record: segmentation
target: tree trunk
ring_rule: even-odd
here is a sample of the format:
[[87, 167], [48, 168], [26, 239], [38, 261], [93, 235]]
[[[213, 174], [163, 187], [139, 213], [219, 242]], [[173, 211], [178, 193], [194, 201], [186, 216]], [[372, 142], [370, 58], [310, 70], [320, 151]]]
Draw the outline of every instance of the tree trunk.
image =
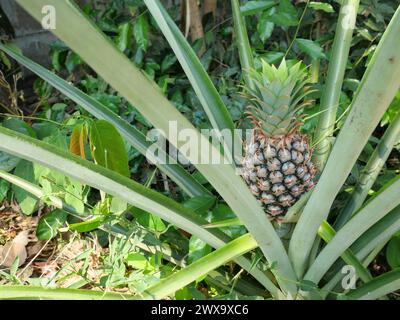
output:
[[[202, 17], [198, 4], [197, 0], [188, 0], [189, 4], [190, 16], [190, 29], [191, 39], [193, 42], [199, 39], [204, 38], [204, 31], [202, 23]], [[201, 48], [199, 51], [199, 55], [202, 56], [206, 50], [204, 40]]]
[[217, 5], [217, 0], [205, 0], [204, 3], [204, 15], [209, 14], [207, 13], [212, 13], [215, 19], [216, 15]]
[[189, 23], [190, 17], [188, 17], [188, 15], [189, 12], [187, 4], [188, 0], [181, 0], [181, 11], [180, 28], [183, 33], [184, 31], [185, 38], [187, 38], [189, 34], [190, 28], [190, 21]]

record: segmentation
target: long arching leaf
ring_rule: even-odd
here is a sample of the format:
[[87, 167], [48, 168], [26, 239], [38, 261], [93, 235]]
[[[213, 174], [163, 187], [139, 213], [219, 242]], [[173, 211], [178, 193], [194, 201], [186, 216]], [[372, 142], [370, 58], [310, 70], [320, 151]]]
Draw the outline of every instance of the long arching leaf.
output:
[[38, 299], [43, 300], [134, 300], [134, 295], [129, 295], [114, 293], [110, 293], [99, 291], [92, 290], [72, 289], [46, 289], [41, 287], [25, 286], [0, 286], [0, 299], [29, 299], [34, 300]]
[[[144, 155], [150, 156], [149, 160], [156, 164], [161, 171], [162, 171], [178, 184], [185, 192], [192, 196], [200, 196], [206, 194], [210, 192], [205, 188], [190, 175], [185, 170], [182, 166], [173, 163], [162, 148], [156, 156], [152, 153], [147, 154], [147, 150], [151, 147], [151, 144], [142, 133], [98, 101], [84, 93], [50, 71], [22, 55], [13, 50], [9, 47], [0, 43], [0, 48], [17, 61], [35, 73], [54, 87], [94, 116], [100, 119], [106, 120], [113, 124], [119, 131], [126, 141]], [[164, 158], [167, 159], [166, 163], [162, 162]]]
[[346, 298], [354, 300], [375, 300], [388, 294], [392, 292], [396, 291], [400, 289], [400, 270], [395, 270], [384, 274], [376, 278], [353, 291], [346, 295]]
[[359, 3], [359, 0], [344, 0], [341, 5], [338, 22], [337, 23], [331, 58], [329, 62], [329, 68], [326, 81], [321, 99], [321, 111], [315, 136], [315, 141], [317, 141], [316, 149], [314, 155], [315, 162], [320, 168], [324, 167], [331, 151], [332, 137], [334, 130], [341, 91], [350, 50], [353, 32], [355, 25]]
[[393, 209], [400, 204], [400, 177], [396, 177], [388, 186], [375, 197], [368, 202], [365, 207], [358, 212], [336, 235], [331, 242], [326, 245], [326, 246], [318, 256], [305, 275], [304, 279], [318, 283], [322, 277], [345, 250], [351, 246], [360, 236], [386, 215]]
[[162, 5], [159, 0], [143, 0], [173, 50], [195, 91], [213, 127], [221, 132], [225, 129], [229, 130], [234, 134], [235, 127], [232, 119], [221, 97], [217, 91], [213, 83], [196, 54], [181, 32]]
[[242, 14], [240, 8], [239, 0], [231, 0], [232, 12], [234, 24], [236, 43], [239, 52], [241, 67], [244, 73], [243, 77], [244, 77], [246, 83], [249, 88], [254, 89], [253, 79], [248, 75], [250, 70], [254, 69], [254, 62], [253, 53], [251, 48], [247, 31], [245, 19]]
[[[8, 153], [13, 154], [25, 159], [36, 162], [60, 172], [81, 182], [103, 191], [111, 195], [116, 196], [137, 207], [152, 213], [182, 229], [196, 236], [215, 248], [218, 248], [230, 241], [229, 237], [223, 233], [216, 230], [208, 230], [202, 227], [208, 223], [201, 218], [194, 212], [169, 198], [160, 194], [116, 173], [105, 168], [94, 164], [79, 157], [55, 148], [41, 141], [36, 140], [2, 127], [0, 127], [0, 136], [1, 142], [0, 149]], [[241, 257], [236, 260], [238, 264], [247, 270], [275, 296], [279, 296], [280, 292], [268, 277], [262, 271], [257, 268], [252, 268], [252, 263], [244, 257]]]
[[196, 261], [187, 267], [168, 277], [162, 280], [155, 285], [145, 290], [142, 298], [147, 299], [153, 299], [160, 300], [173, 293], [181, 288], [186, 286], [197, 279], [218, 267], [251, 250], [258, 246], [249, 233], [236, 239], [213, 252], [202, 258]]
[[384, 134], [374, 151], [365, 167], [364, 167], [350, 198], [349, 198], [344, 207], [339, 213], [334, 225], [336, 230], [340, 229], [362, 205], [367, 197], [370, 190], [373, 186], [382, 169], [390, 155], [394, 146], [400, 139], [400, 110], [396, 117]]
[[[351, 251], [355, 253], [356, 257], [360, 260], [365, 262], [366, 257], [372, 252], [376, 252], [376, 248], [380, 248], [383, 243], [387, 243], [394, 234], [400, 230], [400, 206], [398, 206], [369, 229], [359, 238], [358, 238], [350, 248]], [[330, 270], [328, 279], [330, 278], [329, 282], [324, 287], [324, 292], [326, 288], [326, 292], [331, 291], [342, 277], [341, 270], [345, 264], [338, 262]]]
[[[89, 211], [82, 216], [76, 209], [66, 203], [59, 197], [52, 195], [46, 195], [42, 188], [27, 181], [19, 177], [1, 170], [0, 171], [0, 178], [4, 179], [11, 183], [16, 185], [21, 188], [30, 193], [39, 199], [47, 199], [51, 205], [68, 212], [77, 218], [85, 221], [86, 220], [91, 219]], [[136, 246], [144, 251], [154, 254], [162, 252], [162, 258], [182, 268], [188, 266], [183, 255], [170, 248], [168, 244], [155, 244], [151, 241], [146, 241], [146, 237], [153, 237], [146, 231], [142, 229], [140, 231], [144, 240], [136, 244]], [[130, 236], [132, 232], [124, 228], [117, 224], [112, 224], [114, 225], [100, 226], [99, 229], [118, 237], [125, 237]], [[259, 292], [258, 295], [263, 295], [266, 293], [262, 289], [249, 282], [244, 279], [239, 279], [236, 285], [236, 289], [240, 291], [249, 292], [250, 295], [255, 292]], [[223, 275], [218, 271], [213, 271], [218, 279], [215, 279], [214, 274], [207, 277], [207, 280], [223, 288], [225, 285], [220, 281], [223, 279], [228, 282], [232, 280], [227, 274]]]
[[[237, 175], [231, 163], [222, 161], [217, 164], [199, 163], [198, 154], [210, 154], [214, 160], [221, 156], [219, 148], [210, 144], [207, 138], [198, 131], [194, 127], [164, 96], [155, 83], [138, 70], [91, 21], [87, 19], [80, 9], [72, 1], [40, 0], [16, 0], [20, 5], [39, 21], [42, 17], [41, 9], [45, 5], [53, 5], [57, 13], [57, 28], [51, 30], [73, 50], [106, 81], [118, 91], [133, 105], [158, 129], [165, 135], [170, 131], [170, 126], [175, 125], [174, 132], [190, 132], [192, 138], [190, 142], [192, 147], [202, 149], [197, 152], [192, 153], [186, 156], [207, 179], [214, 187], [241, 220], [257, 242], [263, 253], [270, 263], [274, 262], [280, 267], [273, 270], [282, 289], [293, 296], [297, 294], [296, 278], [290, 261], [283, 245], [260, 205], [252, 195], [242, 178]], [[188, 140], [171, 139], [171, 143], [179, 150], [187, 147]]]
[[[388, 107], [400, 86], [400, 43], [397, 38], [400, 33], [400, 9], [399, 7], [385, 32], [368, 67], [352, 105], [351, 111], [336, 141], [329, 159], [318, 183], [305, 208], [293, 233], [289, 248], [289, 254], [299, 278], [304, 274], [308, 258], [319, 227], [328, 216], [331, 206], [368, 139]], [[376, 79], [385, 79], [385, 81], [376, 81]]]

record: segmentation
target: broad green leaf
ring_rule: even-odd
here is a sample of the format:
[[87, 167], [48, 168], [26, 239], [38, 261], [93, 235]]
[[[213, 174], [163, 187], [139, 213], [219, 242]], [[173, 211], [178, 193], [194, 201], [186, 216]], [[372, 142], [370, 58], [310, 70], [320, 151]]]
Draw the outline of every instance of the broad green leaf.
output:
[[130, 176], [128, 157], [124, 142], [119, 133], [112, 124], [104, 120], [99, 120], [92, 123], [90, 130], [90, 142], [94, 160], [95, 159], [96, 163], [102, 166], [128, 177]]
[[263, 12], [263, 11], [268, 9], [272, 7], [276, 4], [276, 1], [270, 1], [266, 0], [268, 1], [250, 1], [246, 2], [243, 6], [240, 7], [240, 11], [242, 15], [246, 16], [247, 15], [251, 15]]
[[4, 171], [8, 172], [12, 170], [16, 167], [20, 160], [18, 157], [15, 157], [4, 152], [0, 151], [0, 170], [4, 170]]
[[316, 60], [317, 59], [326, 59], [326, 56], [319, 44], [318, 44], [314, 41], [306, 39], [300, 39], [300, 38], [295, 40], [300, 50], [305, 53], [309, 55], [312, 59]]
[[115, 114], [119, 114], [120, 112], [119, 106], [121, 103], [121, 98], [112, 94], [109, 94], [105, 92], [96, 92], [91, 94], [92, 97], [102, 105], [103, 105], [113, 112]]
[[65, 196], [65, 202], [69, 205], [73, 207], [76, 211], [82, 214], [85, 210], [85, 187], [79, 182], [74, 179], [69, 178], [64, 180]]
[[[67, 186], [68, 180], [65, 176], [54, 170], [51, 170], [36, 163], [34, 163], [35, 176], [39, 185], [41, 185], [46, 194], [50, 195], [56, 193], [65, 194]], [[50, 144], [54, 147], [64, 151], [68, 150], [67, 140], [65, 134], [59, 130], [58, 130], [50, 135], [45, 137], [43, 141]]]
[[[216, 223], [221, 222], [220, 226], [221, 230], [228, 234], [232, 238], [236, 238], [246, 233], [246, 229], [245, 228], [228, 205], [219, 203], [213, 210], [211, 216], [211, 223]], [[227, 224], [224, 227], [223, 224]]]
[[57, 148], [61, 150], [68, 150], [68, 146], [66, 136], [64, 133], [59, 130], [57, 130], [57, 131], [50, 135], [44, 138], [43, 141], [52, 145]]
[[110, 212], [117, 215], [121, 214], [127, 210], [128, 206], [128, 204], [123, 200], [117, 197], [112, 197], [110, 200], [111, 204], [110, 205]]
[[395, 120], [399, 110], [400, 110], [400, 91], [399, 91], [396, 96], [392, 103], [385, 114], [381, 122], [381, 125], [382, 127], [388, 125], [388, 124], [392, 124]]
[[141, 14], [136, 20], [134, 24], [134, 35], [137, 43], [142, 50], [146, 51], [148, 46], [149, 38], [149, 25], [146, 14]]
[[300, 289], [305, 292], [309, 292], [317, 289], [319, 287], [314, 282], [306, 280], [302, 280], [299, 285]]
[[2, 203], [5, 198], [6, 198], [8, 190], [9, 190], [10, 186], [9, 182], [8, 182], [5, 180], [0, 180], [0, 203]]
[[[132, 35], [132, 25], [129, 21], [119, 26], [119, 34], [117, 40], [117, 45], [120, 51], [123, 52], [128, 48], [129, 48]], [[135, 36], [136, 38], [136, 34], [135, 32]]]
[[280, 0], [279, 3], [279, 11], [282, 12], [289, 14], [294, 17], [297, 16], [297, 10], [293, 3], [293, 1], [289, 0]]
[[196, 212], [202, 215], [203, 215], [214, 205], [216, 200], [215, 197], [211, 196], [201, 196], [199, 197], [195, 197], [188, 200], [184, 203], [184, 206], [191, 209]]
[[279, 62], [284, 56], [284, 53], [282, 52], [278, 52], [270, 51], [256, 59], [255, 62], [255, 67], [257, 68], [261, 67], [262, 64], [261, 59], [265, 60], [270, 64], [275, 64]]
[[297, 26], [299, 22], [298, 20], [298, 16], [296, 8], [295, 8], [290, 0], [280, 0], [279, 3], [278, 11], [272, 15], [271, 16], [270, 18], [272, 22], [273, 22], [279, 26], [284, 27]]
[[271, 37], [275, 24], [270, 20], [270, 16], [274, 14], [274, 11], [270, 10], [262, 14], [257, 25], [257, 31], [259, 35], [262, 42], [264, 42]]
[[311, 1], [308, 5], [308, 7], [315, 10], [319, 10], [323, 11], [327, 13], [333, 13], [334, 11], [334, 10], [331, 4], [322, 2], [317, 2]]
[[141, 225], [157, 232], [161, 232], [165, 231], [167, 227], [166, 226], [164, 222], [157, 216], [151, 214], [141, 209], [135, 207], [130, 210], [133, 215], [137, 221]]
[[293, 5], [293, 1], [289, 0], [280, 0], [279, 3], [279, 11], [286, 14], [291, 15], [289, 16], [295, 17], [298, 15], [296, 7]]
[[286, 13], [278, 12], [276, 13], [270, 17], [271, 22], [272, 22], [279, 26], [284, 27], [297, 26], [298, 24], [298, 23], [297, 19], [293, 19], [293, 17]]
[[8, 118], [3, 121], [2, 125], [7, 128], [21, 133], [26, 135], [32, 137], [36, 138], [36, 134], [34, 130], [25, 122], [19, 119], [13, 118]]
[[179, 301], [180, 300], [193, 300], [193, 295], [191, 293], [190, 289], [188, 287], [184, 287], [175, 292], [175, 299]]
[[89, 232], [98, 229], [101, 225], [103, 221], [103, 218], [95, 218], [90, 220], [78, 223], [70, 224], [69, 225], [69, 229], [72, 230], [82, 233]]
[[[153, 80], [155, 79], [156, 71], [160, 70], [160, 65], [154, 62], [149, 62], [148, 64], [147, 62], [144, 68], [144, 69], [147, 75]], [[172, 56], [174, 56], [173, 54]]]
[[392, 269], [395, 269], [400, 267], [400, 237], [394, 237], [389, 243], [386, 250], [386, 258], [388, 263]]
[[48, 121], [44, 121], [42, 122], [34, 122], [36, 123], [32, 124], [32, 128], [35, 132], [37, 136], [38, 139], [43, 140], [44, 138], [54, 134], [59, 130], [59, 126], [55, 125], [57, 124], [46, 122]]
[[[38, 200], [32, 196], [27, 192], [19, 187], [13, 186], [13, 190], [15, 194], [16, 199], [23, 213], [27, 215], [31, 215], [35, 210], [37, 208]], [[16, 167], [14, 173], [15, 175], [33, 183], [37, 181], [36, 180], [33, 165], [32, 163], [25, 160], [21, 160]]]
[[75, 67], [82, 64], [83, 62], [81, 58], [76, 54], [73, 52], [69, 52], [67, 58], [65, 62], [65, 65], [68, 71], [71, 73], [74, 71]]
[[211, 252], [212, 248], [206, 243], [200, 239], [195, 236], [192, 236], [189, 242], [189, 252], [188, 259], [189, 263], [192, 263], [197, 260], [205, 256]]
[[163, 73], [167, 71], [172, 66], [177, 62], [177, 59], [175, 55], [173, 54], [168, 54], [163, 60], [161, 66], [161, 72]]
[[130, 253], [129, 253], [125, 259], [126, 264], [131, 267], [138, 270], [145, 270], [149, 268], [149, 266], [151, 266], [147, 258], [141, 254], [140, 253], [132, 252]]
[[229, 208], [229, 206], [223, 203], [220, 203], [216, 205], [212, 212], [212, 222], [219, 221], [232, 218], [236, 218], [236, 216], [233, 211]]
[[67, 107], [68, 106], [64, 103], [57, 103], [53, 105], [52, 106], [51, 108], [47, 110], [46, 114], [47, 118], [48, 118], [54, 121], [61, 123], [64, 121], [66, 115], [66, 111], [65, 110]]
[[46, 241], [54, 238], [58, 234], [58, 230], [63, 227], [65, 223], [68, 216], [68, 213], [60, 209], [56, 209], [50, 213], [40, 218], [37, 228], [36, 233], [38, 240], [42, 241]]
[[60, 60], [61, 52], [60, 50], [56, 50], [52, 53], [51, 54], [51, 58], [52, 66], [55, 71], [60, 72], [62, 68], [62, 64]]

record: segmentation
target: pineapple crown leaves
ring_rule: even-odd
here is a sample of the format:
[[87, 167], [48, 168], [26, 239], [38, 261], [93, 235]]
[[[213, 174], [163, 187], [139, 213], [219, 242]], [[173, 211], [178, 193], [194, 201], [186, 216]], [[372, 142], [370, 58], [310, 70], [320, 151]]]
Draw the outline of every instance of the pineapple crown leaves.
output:
[[306, 69], [301, 67], [301, 61], [292, 66], [288, 67], [285, 60], [282, 61], [278, 68], [262, 60], [262, 67], [260, 71], [256, 70], [250, 70], [249, 74], [254, 84], [254, 89], [245, 86], [245, 96], [249, 101], [248, 112], [256, 128], [261, 129], [263, 133], [270, 137], [287, 135], [294, 131], [299, 125], [299, 113], [310, 103], [304, 101], [305, 97], [310, 93], [307, 86], [310, 81]]

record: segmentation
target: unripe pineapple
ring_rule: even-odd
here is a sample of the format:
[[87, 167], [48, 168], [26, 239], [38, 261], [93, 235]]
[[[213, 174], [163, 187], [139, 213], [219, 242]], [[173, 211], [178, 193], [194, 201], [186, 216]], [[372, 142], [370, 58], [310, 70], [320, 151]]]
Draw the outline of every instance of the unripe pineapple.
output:
[[252, 138], [246, 142], [245, 155], [243, 162], [242, 174], [251, 191], [263, 206], [269, 218], [273, 220], [282, 220], [288, 210], [302, 195], [313, 187], [313, 180], [317, 171], [311, 160], [312, 151], [306, 135], [300, 133], [299, 128], [302, 112], [306, 104], [303, 100], [307, 94], [307, 73], [301, 69], [300, 63], [288, 68], [284, 59], [278, 69], [264, 61], [260, 72], [254, 70], [250, 73], [255, 89], [246, 88], [246, 96], [249, 101], [249, 115], [254, 126]]

